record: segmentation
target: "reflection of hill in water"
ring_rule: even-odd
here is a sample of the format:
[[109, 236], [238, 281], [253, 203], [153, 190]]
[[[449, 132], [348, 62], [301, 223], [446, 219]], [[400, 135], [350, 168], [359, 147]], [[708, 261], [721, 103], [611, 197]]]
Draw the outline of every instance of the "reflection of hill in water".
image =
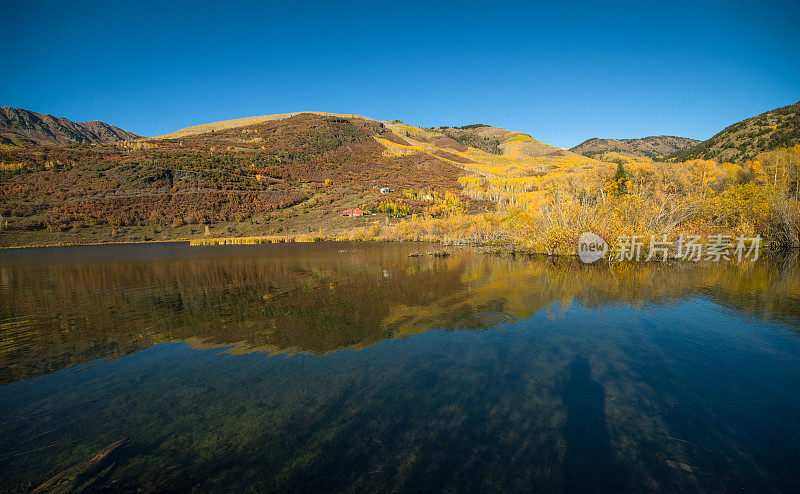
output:
[[736, 265], [657, 264], [585, 266], [572, 259], [542, 260], [497, 258], [464, 251], [443, 259], [431, 256], [408, 258], [408, 253], [420, 247], [397, 244], [316, 244], [213, 248], [192, 248], [181, 246], [150, 246], [14, 252], [0, 262], [2, 344], [0, 348], [0, 382], [10, 382], [97, 359], [118, 357], [164, 341], [187, 340], [198, 346], [233, 346], [232, 352], [252, 351], [326, 353], [348, 348], [363, 348], [383, 340], [411, 335], [433, 328], [482, 329], [529, 316], [543, 308], [554, 313], [574, 302], [593, 307], [615, 304], [662, 303], [699, 296], [759, 318], [779, 321], [796, 330], [800, 324], [797, 258], [763, 259], [754, 264]]

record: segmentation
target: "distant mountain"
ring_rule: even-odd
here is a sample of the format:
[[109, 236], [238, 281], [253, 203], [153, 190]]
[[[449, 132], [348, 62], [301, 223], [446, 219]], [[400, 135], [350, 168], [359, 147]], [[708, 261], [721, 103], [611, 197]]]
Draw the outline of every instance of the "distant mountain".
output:
[[729, 126], [708, 140], [674, 154], [673, 157], [681, 161], [692, 159], [712, 159], [723, 162], [734, 162], [739, 163], [753, 158], [761, 152], [773, 149], [792, 146], [800, 144], [800, 102], [766, 112], [754, 117], [749, 118]]
[[654, 158], [671, 155], [676, 152], [698, 145], [701, 141], [689, 138], [664, 135], [630, 139], [613, 139], [591, 138], [570, 149], [570, 151], [589, 157], [608, 152], [617, 152], [630, 155]]
[[73, 122], [65, 118], [60, 118], [23, 109], [18, 109], [10, 107], [1, 107], [0, 112], [0, 146], [11, 147], [22, 147], [35, 144], [46, 145], [58, 145], [80, 143], [99, 143], [138, 139], [142, 136], [100, 121], [80, 122]]

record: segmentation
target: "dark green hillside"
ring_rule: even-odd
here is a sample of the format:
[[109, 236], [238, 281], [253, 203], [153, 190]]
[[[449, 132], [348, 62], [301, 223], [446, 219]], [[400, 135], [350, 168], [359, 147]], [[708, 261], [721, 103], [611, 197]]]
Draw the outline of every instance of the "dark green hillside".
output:
[[761, 152], [800, 144], [800, 102], [794, 104], [766, 112], [754, 117], [739, 122], [727, 127], [710, 139], [688, 149], [675, 153], [672, 157], [682, 161], [693, 159], [712, 159], [718, 161], [740, 163], [753, 158]]

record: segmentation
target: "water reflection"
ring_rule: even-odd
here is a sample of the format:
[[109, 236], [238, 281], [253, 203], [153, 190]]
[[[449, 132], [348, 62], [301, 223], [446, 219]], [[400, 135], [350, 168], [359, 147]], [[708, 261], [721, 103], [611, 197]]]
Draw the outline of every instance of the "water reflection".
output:
[[776, 257], [750, 265], [664, 265], [584, 266], [572, 260], [500, 259], [463, 250], [449, 257], [408, 257], [420, 246], [353, 244], [203, 248], [163, 246], [6, 251], [0, 261], [2, 345], [0, 355], [0, 424], [0, 490], [40, 482], [118, 439], [131, 438], [102, 485], [214, 489], [301, 490], [651, 490], [726, 491], [740, 488], [786, 490], [797, 482], [800, 403], [798, 331], [800, 327], [798, 261]]
[[12, 382], [100, 358], [116, 358], [164, 341], [187, 340], [197, 347], [234, 346], [233, 352], [257, 351], [322, 354], [348, 348], [363, 348], [383, 340], [407, 336], [435, 328], [484, 329], [526, 317], [546, 307], [549, 314], [557, 313], [574, 301], [590, 307], [619, 304], [668, 303], [700, 296], [737, 311], [785, 324], [787, 330], [797, 333], [800, 322], [800, 275], [797, 259], [774, 258], [750, 265], [643, 264], [639, 265], [585, 266], [572, 259], [556, 260], [500, 259], [467, 251], [445, 258], [429, 256], [408, 258], [409, 246], [347, 244], [335, 245], [241, 247], [235, 250], [176, 246], [67, 249], [36, 251], [7, 251], [0, 263], [3, 296], [0, 305], [0, 329], [3, 335], [0, 350], [0, 383]]

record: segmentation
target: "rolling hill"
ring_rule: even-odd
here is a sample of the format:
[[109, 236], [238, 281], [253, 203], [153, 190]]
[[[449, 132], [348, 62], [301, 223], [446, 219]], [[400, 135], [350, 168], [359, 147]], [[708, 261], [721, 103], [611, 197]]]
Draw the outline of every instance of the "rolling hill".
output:
[[701, 141], [685, 137], [667, 136], [661, 135], [630, 139], [613, 139], [591, 138], [570, 149], [570, 151], [589, 157], [593, 157], [608, 152], [616, 152], [632, 156], [639, 156], [654, 159], [671, 155], [677, 152], [691, 147], [700, 143]]
[[34, 145], [62, 145], [78, 143], [104, 143], [143, 138], [141, 136], [101, 121], [79, 122], [73, 122], [65, 118], [9, 107], [1, 107], [0, 112], [0, 146], [7, 147], [22, 147]]
[[681, 161], [693, 159], [711, 159], [721, 162], [741, 163], [754, 157], [761, 152], [780, 148], [784, 148], [800, 144], [800, 102], [791, 105], [778, 108], [744, 120], [727, 127], [709, 139], [684, 150], [674, 153], [672, 157]]
[[[465, 195], [461, 177], [510, 180], [527, 180], [555, 171], [597, 166], [599, 162], [538, 141], [526, 134], [483, 125], [460, 127], [421, 128], [394, 121], [383, 122], [356, 115], [304, 112], [237, 119], [185, 128], [165, 136], [88, 145], [79, 143], [57, 146], [30, 146], [19, 149], [0, 149], [0, 170], [5, 186], [0, 192], [0, 211], [8, 225], [0, 233], [0, 245], [12, 245], [199, 238], [209, 234], [232, 236], [302, 234], [347, 230], [376, 222], [376, 217], [342, 218], [342, 211], [357, 207], [377, 213], [386, 223], [411, 213], [442, 214], [454, 208], [467, 212], [484, 211], [495, 198]], [[380, 193], [387, 186], [392, 192]]]
[[236, 128], [249, 126], [270, 121], [282, 120], [302, 114], [322, 116], [326, 116], [364, 120], [372, 120], [370, 118], [358, 115], [346, 114], [340, 114], [312, 111], [296, 112], [246, 117], [214, 122], [183, 128], [165, 135], [159, 137], [158, 139], [163, 139], [176, 138]]

